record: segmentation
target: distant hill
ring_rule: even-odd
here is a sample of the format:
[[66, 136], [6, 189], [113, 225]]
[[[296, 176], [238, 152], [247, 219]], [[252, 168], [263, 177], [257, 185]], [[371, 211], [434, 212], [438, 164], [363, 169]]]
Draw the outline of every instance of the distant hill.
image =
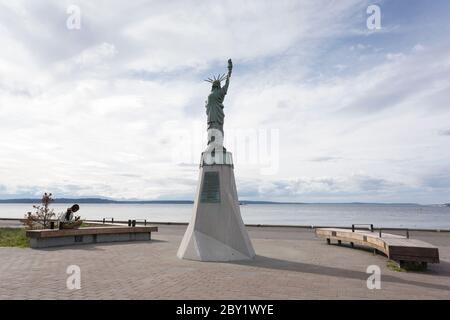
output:
[[[56, 198], [53, 203], [80, 203], [103, 204], [191, 204], [194, 202], [190, 200], [158, 200], [146, 201], [142, 200], [142, 201], [138, 200], [134, 201], [124, 201], [107, 199], [97, 198]], [[0, 203], [40, 203], [40, 199], [30, 199], [10, 199], [0, 200]]]
[[[53, 203], [80, 203], [103, 204], [193, 204], [193, 200], [116, 200], [100, 198], [56, 198]], [[21, 199], [7, 199], [1, 200], [0, 198], [0, 203], [7, 203], [11, 204], [18, 203], [40, 203], [40, 199], [23, 198]], [[248, 204], [300, 204], [298, 203], [266, 201], [257, 201], [243, 200], [239, 203], [243, 205]]]
[[[117, 200], [101, 198], [56, 198], [53, 203], [72, 203], [109, 204], [193, 204], [193, 200]], [[413, 203], [368, 203], [360, 202], [338, 203], [315, 203], [293, 202], [259, 201], [261, 200], [242, 200], [238, 202], [242, 205], [251, 204], [276, 204], [278, 205], [283, 204], [290, 205], [288, 204], [309, 205], [319, 204], [330, 205], [417, 205]], [[40, 199], [23, 198], [21, 199], [0, 199], [0, 203], [19, 204], [26, 204], [31, 203], [33, 204], [40, 203]], [[442, 205], [450, 207], [450, 203]]]

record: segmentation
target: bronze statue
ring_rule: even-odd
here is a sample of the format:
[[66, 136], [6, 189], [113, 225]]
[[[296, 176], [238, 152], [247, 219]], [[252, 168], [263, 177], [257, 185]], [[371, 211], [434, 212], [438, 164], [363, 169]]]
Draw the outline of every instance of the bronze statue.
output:
[[[209, 78], [205, 81], [212, 83], [212, 88], [210, 93], [206, 102], [206, 107], [208, 131], [208, 146], [212, 141], [218, 143], [222, 145], [224, 132], [223, 129], [224, 119], [223, 102], [229, 86], [232, 69], [233, 66], [231, 58], [228, 61], [228, 74], [218, 75], [217, 77]], [[225, 80], [225, 85], [221, 88], [221, 82]], [[212, 132], [217, 130], [221, 132], [215, 134]], [[221, 139], [217, 139], [217, 135], [221, 134]]]

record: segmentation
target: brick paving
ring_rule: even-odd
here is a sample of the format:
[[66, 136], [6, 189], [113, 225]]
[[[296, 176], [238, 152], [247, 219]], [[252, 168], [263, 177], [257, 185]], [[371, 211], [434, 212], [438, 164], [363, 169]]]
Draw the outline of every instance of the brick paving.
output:
[[[450, 299], [450, 233], [412, 232], [411, 236], [437, 245], [440, 251], [441, 263], [437, 265], [430, 265], [428, 271], [419, 273], [393, 272], [386, 267], [387, 257], [373, 254], [369, 251], [326, 245], [325, 241], [316, 239], [312, 231], [298, 228], [248, 228], [257, 256], [253, 261], [228, 263], [198, 262], [177, 259], [176, 252], [186, 226], [162, 226], [153, 237], [155, 241], [107, 244], [85, 245], [60, 248], [42, 249], [0, 248], [0, 299], [350, 299]], [[377, 265], [382, 269], [381, 290], [369, 290], [366, 285], [367, 276], [366, 269], [370, 265]], [[66, 270], [69, 265], [78, 265], [81, 269], [81, 290], [69, 290], [66, 285], [67, 277]]]

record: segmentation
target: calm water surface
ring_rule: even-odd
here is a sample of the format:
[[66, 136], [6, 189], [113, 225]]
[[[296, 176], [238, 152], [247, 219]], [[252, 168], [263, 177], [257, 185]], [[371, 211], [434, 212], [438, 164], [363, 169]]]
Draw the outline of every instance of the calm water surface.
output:
[[[411, 205], [385, 205], [363, 204], [248, 204], [240, 207], [244, 223], [256, 224], [303, 225], [349, 226], [353, 223], [371, 223], [376, 226], [391, 227], [420, 228], [433, 228], [450, 229], [450, 207]], [[112, 217], [116, 220], [141, 219], [158, 222], [188, 222], [192, 214], [193, 205], [188, 204], [81, 204], [80, 215], [87, 219], [101, 219], [105, 217]], [[33, 209], [31, 204], [0, 204], [0, 217], [20, 218], [27, 212]], [[69, 206], [68, 204], [55, 204], [51, 206], [59, 213]]]

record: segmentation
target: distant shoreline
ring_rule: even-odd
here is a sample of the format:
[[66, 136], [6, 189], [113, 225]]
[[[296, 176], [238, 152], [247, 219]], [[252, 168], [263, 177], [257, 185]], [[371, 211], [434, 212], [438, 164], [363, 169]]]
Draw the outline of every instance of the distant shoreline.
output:
[[[73, 203], [96, 204], [192, 204], [195, 202], [191, 200], [118, 200], [98, 198], [59, 198], [54, 200], [54, 204], [63, 203]], [[266, 201], [243, 200], [239, 202], [241, 205], [252, 204], [275, 204], [280, 205], [284, 204], [307, 205], [317, 204], [328, 205], [365, 205], [363, 204], [372, 205], [423, 205], [424, 204], [412, 203], [382, 203], [360, 202], [349, 202], [335, 203], [321, 202], [317, 203], [313, 202], [288, 202]], [[39, 203], [42, 201], [37, 198], [21, 198], [19, 199], [0, 199], [0, 204], [30, 204]], [[450, 202], [445, 204], [425, 204], [425, 205], [432, 205], [443, 206], [450, 207]]]
[[[56, 198], [53, 203], [79, 203], [102, 204], [192, 204], [195, 202], [192, 200], [119, 200], [96, 198]], [[20, 204], [39, 203], [42, 201], [36, 198], [23, 198], [21, 199], [0, 199], [0, 203], [12, 204], [16, 203]], [[244, 200], [239, 202], [242, 204], [305, 204], [297, 202], [285, 202], [263, 201], [250, 201]]]

